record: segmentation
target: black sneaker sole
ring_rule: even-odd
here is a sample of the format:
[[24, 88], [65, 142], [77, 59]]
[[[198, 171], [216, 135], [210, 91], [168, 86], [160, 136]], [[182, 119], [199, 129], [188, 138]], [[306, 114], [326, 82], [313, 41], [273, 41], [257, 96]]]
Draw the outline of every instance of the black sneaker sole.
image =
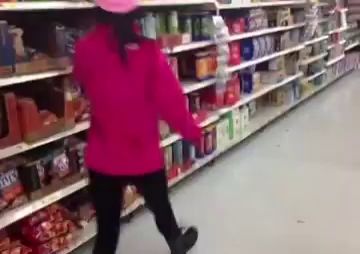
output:
[[198, 232], [196, 228], [192, 227], [191, 227], [185, 231], [182, 235], [175, 243], [174, 248], [171, 253], [172, 254], [186, 254], [196, 243], [198, 239]]

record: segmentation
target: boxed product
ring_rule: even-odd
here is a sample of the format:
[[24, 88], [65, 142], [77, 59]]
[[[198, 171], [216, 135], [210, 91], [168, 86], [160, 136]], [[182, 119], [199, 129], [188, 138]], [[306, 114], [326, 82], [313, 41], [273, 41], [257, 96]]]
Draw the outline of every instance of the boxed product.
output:
[[191, 143], [184, 140], [181, 142], [183, 142], [182, 146], [183, 150], [183, 171], [187, 171], [186, 170], [191, 168], [191, 167], [195, 161], [196, 154], [195, 153], [195, 147]]
[[181, 78], [194, 78], [198, 80], [204, 80], [212, 77], [216, 74], [217, 64], [216, 54], [211, 50], [209, 51], [201, 51], [197, 53], [192, 53], [183, 55], [178, 59], [179, 63], [179, 74]]
[[52, 135], [65, 129], [74, 127], [75, 123], [75, 118], [74, 109], [72, 105], [72, 99], [67, 96], [67, 92], [61, 82], [59, 87], [52, 84], [50, 85], [47, 84], [48, 81], [44, 81], [34, 86], [23, 86], [16, 90], [17, 98], [18, 112], [21, 130], [24, 141], [29, 142], [33, 142]]
[[231, 77], [228, 81], [226, 85], [226, 89], [224, 98], [225, 100], [225, 104], [228, 105], [232, 105], [239, 101], [240, 99], [241, 92], [241, 88], [240, 81], [238, 73], [233, 73]]
[[201, 135], [200, 141], [197, 147], [196, 148], [196, 158], [199, 159], [203, 158], [205, 155], [205, 134], [206, 133], [202, 132], [202, 137]]
[[241, 121], [241, 113], [239, 108], [237, 108], [232, 111], [233, 124], [234, 128], [234, 140], [238, 140], [237, 141], [241, 140], [242, 136]]
[[0, 20], [0, 77], [3, 76], [7, 76], [13, 73], [14, 72], [15, 62], [15, 51], [13, 45], [13, 38], [10, 33], [9, 31], [9, 27], [7, 21], [3, 20]]
[[10, 238], [6, 232], [5, 231], [1, 231], [0, 234], [0, 254], [30, 254], [32, 251], [32, 249], [26, 246], [19, 240]]
[[20, 143], [22, 139], [17, 108], [17, 102], [16, 97], [14, 93], [0, 93], [0, 149], [13, 145]]
[[215, 125], [211, 125], [207, 127], [206, 127], [204, 131], [204, 152], [207, 156], [208, 155], [212, 153], [216, 150], [216, 127]]
[[74, 222], [70, 218], [70, 212], [63, 207], [57, 204], [54, 204], [33, 214], [21, 222], [21, 232], [22, 236], [32, 247], [34, 254], [50, 254], [58, 252], [66, 248], [73, 242], [74, 232], [77, 228]]
[[222, 119], [217, 123], [216, 132], [216, 136], [217, 148], [219, 151], [223, 151], [227, 148], [228, 148], [230, 144], [229, 127], [229, 120], [227, 117]]
[[260, 80], [261, 84], [267, 85], [268, 84], [275, 84], [281, 82], [285, 77], [286, 76], [284, 72], [282, 71], [260, 71], [258, 72], [257, 72], [260, 77]]
[[236, 41], [234, 42], [230, 42], [229, 45], [229, 65], [231, 66], [235, 65], [239, 65], [241, 62], [241, 56], [240, 43]]
[[246, 106], [244, 106], [240, 108], [240, 112], [241, 118], [240, 122], [241, 124], [241, 133], [242, 137], [245, 137], [249, 131], [249, 108]]
[[12, 208], [16, 207], [26, 202], [27, 200], [24, 190], [23, 184], [21, 182], [18, 171], [18, 167], [24, 162], [23, 158], [15, 157], [15, 158], [7, 160], [2, 161], [0, 165], [0, 213], [5, 209]]

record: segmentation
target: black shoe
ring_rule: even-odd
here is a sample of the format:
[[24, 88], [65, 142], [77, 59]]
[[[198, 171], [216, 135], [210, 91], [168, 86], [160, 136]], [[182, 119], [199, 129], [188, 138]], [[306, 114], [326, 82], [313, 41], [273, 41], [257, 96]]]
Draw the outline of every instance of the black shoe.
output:
[[181, 230], [182, 234], [172, 243], [174, 244], [170, 244], [171, 254], [185, 254], [194, 246], [197, 241], [198, 237], [198, 232], [196, 228], [194, 227], [190, 227], [188, 228], [181, 228]]

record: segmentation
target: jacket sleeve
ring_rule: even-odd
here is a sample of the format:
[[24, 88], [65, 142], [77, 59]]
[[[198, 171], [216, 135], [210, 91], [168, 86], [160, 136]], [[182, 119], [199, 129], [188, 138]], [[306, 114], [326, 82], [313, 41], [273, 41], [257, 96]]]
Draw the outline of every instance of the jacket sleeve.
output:
[[80, 41], [76, 43], [75, 47], [75, 51], [73, 63], [73, 76], [76, 81], [81, 85], [85, 82], [84, 78], [86, 77], [83, 63], [87, 60], [83, 58], [86, 57], [83, 53], [82, 44], [81, 46], [81, 41]]
[[159, 47], [155, 46], [155, 57], [151, 75], [152, 75], [153, 93], [157, 109], [162, 119], [166, 121], [172, 129], [182, 135], [187, 140], [193, 143], [197, 144], [201, 136], [201, 129], [196, 124], [186, 105], [186, 100], [179, 82], [172, 70], [165, 55], [161, 51]]

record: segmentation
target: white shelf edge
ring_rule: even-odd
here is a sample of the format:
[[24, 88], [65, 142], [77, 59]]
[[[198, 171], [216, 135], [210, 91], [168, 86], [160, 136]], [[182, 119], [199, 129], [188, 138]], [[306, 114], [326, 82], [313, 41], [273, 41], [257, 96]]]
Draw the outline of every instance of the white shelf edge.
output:
[[215, 84], [216, 83], [216, 79], [215, 78], [211, 78], [211, 79], [198, 82], [190, 81], [179, 81], [181, 82], [184, 94], [187, 94], [192, 92], [195, 91], [211, 86]]
[[320, 18], [318, 21], [318, 23], [328, 22], [329, 18], [325, 17], [324, 18]]
[[297, 0], [290, 1], [292, 0], [289, 1], [269, 1], [259, 2], [249, 3], [229, 4], [218, 4], [218, 8], [221, 10], [231, 9], [250, 8], [266, 7], [279, 6], [292, 6], [305, 5], [307, 1]]
[[330, 30], [328, 33], [328, 34], [339, 33], [347, 30], [349, 28], [347, 27], [339, 27], [341, 28], [337, 28], [333, 30]]
[[321, 36], [317, 38], [307, 41], [305, 43], [306, 46], [317, 43], [318, 42], [328, 39], [329, 36], [327, 35], [323, 35], [325, 36]]
[[270, 92], [287, 84], [303, 76], [303, 72], [301, 72], [291, 76], [290, 76], [286, 78], [280, 82], [276, 84], [270, 85], [264, 85], [262, 89], [255, 91], [251, 94], [243, 96], [242, 97], [239, 101], [233, 105], [229, 107], [218, 110], [218, 113], [221, 115], [225, 114], [229, 112], [234, 109], [249, 103], [250, 102]]
[[345, 51], [348, 51], [358, 46], [360, 43], [359, 41], [357, 41], [349, 45], [345, 48]]
[[332, 65], [345, 58], [345, 55], [343, 54], [333, 59], [329, 60], [326, 64], [327, 68], [328, 67]]
[[[12, 2], [0, 3], [0, 11], [36, 11], [59, 10], [66, 10], [87, 9], [91, 9], [96, 8], [96, 4], [85, 1], [32, 1], [27, 2]], [[139, 5], [143, 7], [171, 6], [199, 5], [205, 4], [209, 4], [216, 5], [215, 1], [211, 0], [150, 0], [145, 1], [140, 1]]]
[[68, 10], [75, 9], [90, 9], [95, 8], [94, 4], [89, 2], [83, 1], [75, 2], [77, 1], [46, 1], [40, 2], [34, 1], [31, 1], [27, 2], [6, 2], [0, 3], [0, 11], [22, 11], [45, 10], [61, 10], [70, 9]]
[[164, 53], [169, 54], [173, 54], [192, 50], [206, 47], [210, 46], [215, 45], [215, 42], [211, 40], [207, 40], [209, 41], [204, 41], [192, 42], [184, 44], [178, 45], [172, 48], [164, 48], [163, 51]]
[[[273, 108], [274, 112], [264, 121], [258, 121], [254, 118], [250, 120], [249, 131], [242, 137], [238, 140], [234, 140], [228, 147], [221, 151], [214, 152], [214, 153], [204, 158], [199, 160], [194, 164], [192, 168], [176, 177], [169, 182], [169, 188], [175, 185], [201, 168], [206, 165], [214, 159], [233, 147], [239, 144], [258, 131], [269, 124], [273, 121], [301, 103], [314, 95], [322, 90], [326, 87], [333, 83], [337, 79], [326, 83], [325, 84], [315, 88], [310, 92], [292, 104], [277, 108]], [[79, 234], [78, 239], [68, 248], [60, 252], [59, 254], [67, 254], [71, 252], [82, 245], [90, 240], [96, 235], [96, 231], [95, 222], [91, 221]], [[142, 197], [133, 203], [123, 214], [127, 215], [133, 212], [144, 204]], [[346, 73], [342, 74], [345, 75]]]
[[268, 34], [294, 29], [302, 27], [304, 27], [306, 23], [304, 22], [296, 24], [287, 26], [282, 26], [270, 28], [265, 28], [263, 29], [250, 32], [240, 33], [242, 34], [236, 34], [230, 35], [228, 41], [234, 41], [263, 35]]
[[0, 87], [3, 87], [26, 82], [44, 79], [50, 78], [63, 75], [71, 74], [72, 72], [72, 67], [69, 67], [63, 70], [52, 70], [44, 72], [29, 74], [21, 75], [17, 75], [6, 77], [0, 77]]
[[[90, 125], [90, 121], [85, 121], [76, 124], [74, 128], [64, 131], [30, 144], [23, 142], [15, 145], [0, 149], [0, 160], [25, 152], [30, 150], [50, 143], [83, 131], [89, 129]], [[188, 86], [185, 90], [184, 88], [184, 93], [188, 93], [211, 85], [215, 83], [215, 79], [205, 81], [201, 82], [192, 84], [194, 85]], [[180, 139], [180, 135], [174, 134], [169, 137], [161, 141], [161, 146], [166, 146]], [[208, 119], [204, 122], [209, 121]]]
[[167, 6], [179, 6], [194, 5], [211, 4], [216, 5], [216, 2], [213, 0], [141, 0], [143, 1], [139, 1], [139, 5], [143, 7], [148, 7]]
[[305, 46], [304, 44], [300, 44], [300, 45], [283, 50], [266, 56], [252, 60], [246, 61], [238, 65], [228, 67], [226, 71], [229, 73], [230, 73], [244, 69], [251, 66], [256, 65], [260, 63], [268, 61], [278, 57], [298, 51], [304, 48]]
[[0, 160], [17, 154], [22, 153], [40, 146], [53, 142], [80, 132], [86, 130], [90, 127], [90, 123], [88, 121], [84, 121], [75, 125], [75, 127], [65, 131], [63, 131], [47, 138], [45, 138], [39, 141], [30, 144], [23, 142], [6, 148], [0, 149]]
[[324, 68], [323, 70], [314, 74], [303, 79], [304, 81], [308, 82], [318, 77], [318, 76], [322, 76], [321, 75], [326, 73], [326, 71]]
[[323, 53], [318, 55], [317, 55], [306, 59], [301, 61], [300, 64], [301, 65], [307, 65], [314, 62], [324, 58], [326, 57], [328, 53]]
[[88, 185], [88, 180], [89, 179], [85, 178], [64, 188], [56, 191], [42, 198], [37, 200], [31, 201], [23, 205], [5, 212], [1, 214], [0, 221], [0, 229], [2, 229], [13, 223], [30, 215], [35, 212], [44, 208], [58, 201], [63, 198], [72, 194]]
[[160, 144], [161, 147], [165, 147], [181, 139], [181, 136], [177, 134], [171, 134], [171, 135], [161, 141]]
[[340, 41], [332, 44], [328, 46], [328, 50], [329, 50], [335, 47], [335, 45], [340, 44], [338, 45], [342, 45], [346, 43], [346, 40], [344, 39]]
[[[4, 213], [0, 219], [0, 228], [3, 228], [51, 204], [83, 188], [88, 185], [88, 179], [83, 179], [78, 182], [68, 186], [60, 190], [46, 196], [41, 199], [31, 202], [19, 207]], [[294, 80], [303, 76], [303, 73], [299, 73], [285, 79], [277, 84], [273, 85], [268, 85], [263, 89], [251, 95], [246, 96], [241, 99], [239, 103], [233, 106], [229, 107], [225, 110], [220, 110], [212, 115], [211, 115], [204, 121], [199, 125], [202, 127], [209, 125], [219, 120], [220, 116], [228, 112], [237, 107], [239, 107], [265, 94], [290, 82]], [[166, 138], [161, 141], [161, 147], [165, 147], [181, 139], [181, 136], [177, 134], [173, 134]], [[130, 206], [122, 213], [125, 215], [131, 212], [133, 210]], [[204, 165], [199, 162], [195, 165], [199, 164]], [[140, 202], [141, 200], [137, 201]]]

